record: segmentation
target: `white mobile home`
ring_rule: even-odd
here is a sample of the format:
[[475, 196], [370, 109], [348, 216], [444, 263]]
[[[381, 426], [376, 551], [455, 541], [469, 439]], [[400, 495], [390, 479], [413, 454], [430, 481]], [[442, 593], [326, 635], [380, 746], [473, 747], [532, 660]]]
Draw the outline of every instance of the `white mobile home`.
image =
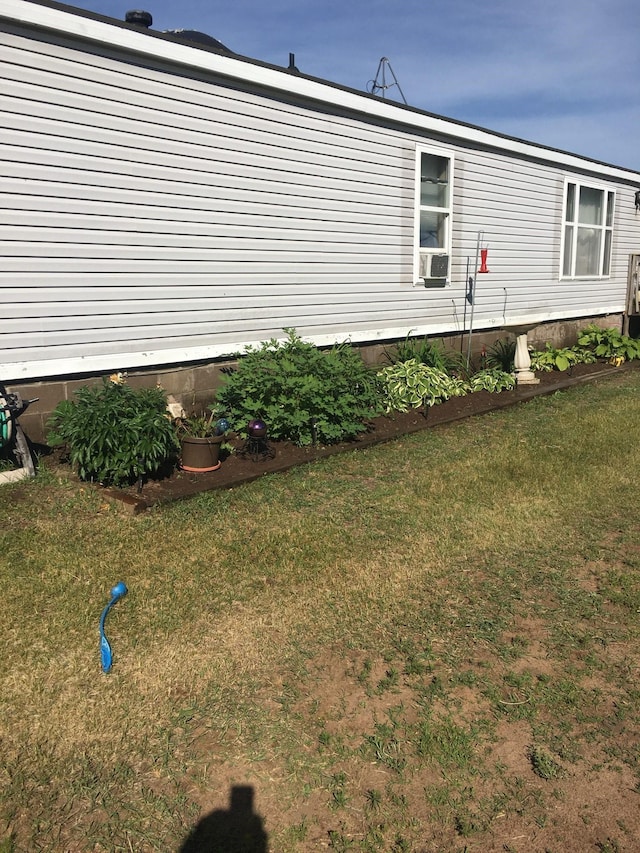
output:
[[488, 329], [623, 313], [628, 306], [631, 257], [640, 254], [639, 173], [480, 129], [212, 47], [43, 0], [3, 0], [0, 10], [0, 164], [2, 264], [0, 268], [0, 379], [13, 383], [212, 361], [292, 328], [320, 345], [338, 341], [375, 342], [416, 334], [455, 335], [465, 330], [468, 277], [475, 272], [477, 246], [488, 247], [488, 274], [477, 278], [473, 328]]

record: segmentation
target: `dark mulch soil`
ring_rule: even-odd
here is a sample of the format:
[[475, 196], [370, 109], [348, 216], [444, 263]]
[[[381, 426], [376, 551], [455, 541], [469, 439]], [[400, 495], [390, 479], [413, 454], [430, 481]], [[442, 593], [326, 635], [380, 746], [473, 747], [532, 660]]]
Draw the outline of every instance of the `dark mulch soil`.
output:
[[[624, 369], [634, 369], [634, 363], [617, 368], [607, 363], [577, 365], [569, 372], [555, 371], [537, 374], [541, 382], [537, 385], [522, 385], [514, 390], [493, 394], [483, 391], [452, 399], [428, 410], [426, 417], [421, 410], [378, 417], [369, 422], [367, 431], [354, 440], [329, 446], [298, 447], [288, 442], [272, 442], [269, 447], [275, 454], [273, 458], [255, 460], [235, 453], [228, 457], [217, 471], [201, 474], [194, 474], [176, 470], [167, 478], [146, 482], [139, 493], [137, 486], [122, 490], [108, 489], [106, 495], [121, 501], [135, 512], [143, 511], [152, 506], [191, 496], [208, 490], [229, 488], [258, 478], [266, 474], [279, 472], [338, 453], [365, 448], [408, 434], [526, 401], [540, 395], [552, 393], [582, 382], [612, 376]], [[242, 443], [237, 441], [237, 448], [242, 449]]]

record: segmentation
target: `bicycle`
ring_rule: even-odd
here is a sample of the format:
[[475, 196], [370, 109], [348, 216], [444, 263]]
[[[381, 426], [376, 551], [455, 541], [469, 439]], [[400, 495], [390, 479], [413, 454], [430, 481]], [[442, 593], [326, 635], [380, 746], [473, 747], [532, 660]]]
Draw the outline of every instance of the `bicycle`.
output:
[[4, 385], [0, 384], [0, 454], [12, 457], [18, 467], [12, 470], [0, 472], [0, 483], [15, 481], [36, 476], [36, 467], [29, 443], [18, 421], [19, 416], [26, 410], [31, 403], [36, 402], [38, 398], [24, 400], [19, 393], [11, 393], [7, 391]]

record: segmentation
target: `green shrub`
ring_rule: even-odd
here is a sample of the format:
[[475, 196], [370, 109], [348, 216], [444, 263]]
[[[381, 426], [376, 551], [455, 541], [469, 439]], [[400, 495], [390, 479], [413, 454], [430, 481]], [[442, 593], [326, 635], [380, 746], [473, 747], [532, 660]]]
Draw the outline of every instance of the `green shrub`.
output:
[[248, 347], [239, 360], [237, 369], [225, 377], [223, 386], [217, 394], [217, 412], [224, 412], [232, 429], [241, 434], [246, 434], [248, 422], [257, 417], [267, 422], [270, 437], [277, 440], [289, 440], [303, 447], [316, 442], [329, 444], [353, 437], [366, 429], [366, 420], [380, 413], [380, 405], [374, 376], [366, 367], [359, 353], [348, 344], [340, 344], [325, 353], [312, 344], [304, 342], [293, 329], [285, 329], [288, 338], [282, 342], [273, 339], [256, 347]]
[[626, 360], [632, 360], [640, 357], [640, 341], [622, 334], [612, 327], [604, 329], [592, 323], [583, 330], [578, 337], [578, 344], [583, 347], [591, 348], [596, 357], [613, 360], [619, 359]]
[[472, 392], [484, 390], [494, 393], [498, 393], [504, 390], [510, 390], [514, 388], [516, 384], [516, 380], [513, 373], [504, 371], [496, 368], [487, 368], [476, 373], [467, 381]]
[[414, 358], [384, 368], [377, 373], [386, 412], [396, 411], [405, 412], [416, 408], [436, 405], [454, 396], [464, 396], [469, 390], [468, 384], [463, 380], [450, 376], [445, 372], [421, 363]]
[[165, 392], [158, 387], [135, 390], [126, 384], [105, 380], [101, 386], [80, 388], [75, 394], [76, 399], [62, 401], [53, 412], [48, 424], [48, 441], [51, 446], [67, 445], [70, 461], [81, 479], [119, 486], [135, 482], [141, 477], [156, 474], [166, 465], [174, 461], [177, 445], [173, 424], [167, 414], [167, 401]]

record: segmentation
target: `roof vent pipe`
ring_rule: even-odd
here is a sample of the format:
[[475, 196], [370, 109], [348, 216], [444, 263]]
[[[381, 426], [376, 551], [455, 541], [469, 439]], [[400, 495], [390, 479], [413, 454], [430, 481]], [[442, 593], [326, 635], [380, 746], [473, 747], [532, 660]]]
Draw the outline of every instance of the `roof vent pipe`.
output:
[[145, 28], [151, 27], [153, 20], [152, 16], [149, 12], [142, 10], [131, 10], [126, 12], [125, 19], [127, 23], [136, 25]]

